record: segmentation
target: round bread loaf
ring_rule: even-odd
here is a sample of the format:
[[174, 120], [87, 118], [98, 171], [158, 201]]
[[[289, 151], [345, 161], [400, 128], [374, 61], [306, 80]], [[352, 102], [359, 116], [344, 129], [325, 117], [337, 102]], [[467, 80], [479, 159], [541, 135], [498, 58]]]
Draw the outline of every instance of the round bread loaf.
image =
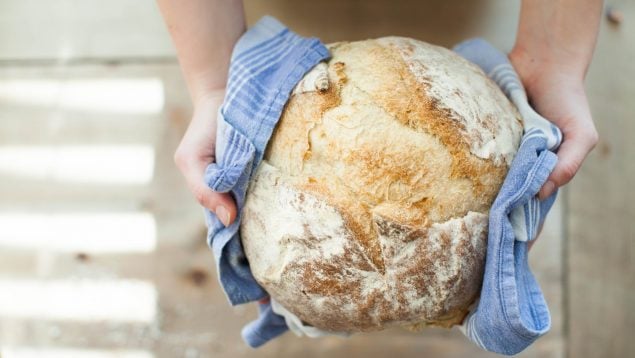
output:
[[447, 327], [461, 322], [479, 293], [484, 267], [489, 209], [501, 185], [518, 147], [522, 132], [522, 123], [517, 111], [500, 90], [479, 68], [446, 49], [408, 38], [389, 37], [372, 40], [328, 45], [333, 58], [310, 71], [296, 87], [274, 132], [262, 163], [249, 186], [241, 227], [242, 243], [255, 278], [280, 304], [307, 323], [323, 330], [346, 332], [378, 330], [393, 325], [434, 325]]

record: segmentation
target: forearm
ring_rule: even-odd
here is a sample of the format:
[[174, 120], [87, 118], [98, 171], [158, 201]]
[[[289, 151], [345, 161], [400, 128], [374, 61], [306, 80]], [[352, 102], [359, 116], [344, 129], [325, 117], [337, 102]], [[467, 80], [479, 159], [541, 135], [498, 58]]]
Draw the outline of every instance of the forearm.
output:
[[176, 49], [178, 58], [191, 96], [195, 104], [210, 93], [217, 93], [225, 88], [231, 53], [236, 42], [245, 30], [245, 24], [242, 0], [157, 0], [160, 9]]
[[602, 8], [603, 0], [523, 0], [516, 42], [510, 57], [523, 64], [521, 76], [524, 81], [530, 81], [535, 72], [556, 71], [561, 75], [565, 75], [583, 82], [592, 57], [597, 37]]
[[554, 191], [570, 181], [577, 172], [588, 154], [598, 141], [598, 134], [594, 125], [584, 87], [584, 79], [592, 57], [597, 38], [602, 8], [603, 0], [523, 0], [516, 43], [509, 56], [511, 62], [522, 81], [533, 107], [543, 116], [558, 126], [563, 134], [563, 141], [557, 150], [558, 162], [538, 194], [541, 200], [551, 196]]

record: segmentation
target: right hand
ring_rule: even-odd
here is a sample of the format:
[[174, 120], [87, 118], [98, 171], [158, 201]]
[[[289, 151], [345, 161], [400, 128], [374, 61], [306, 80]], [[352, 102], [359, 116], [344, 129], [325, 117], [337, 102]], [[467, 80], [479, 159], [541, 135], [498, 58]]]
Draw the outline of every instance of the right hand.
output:
[[225, 90], [213, 91], [201, 97], [195, 103], [194, 113], [191, 122], [176, 151], [174, 157], [175, 163], [185, 177], [188, 186], [199, 204], [215, 213], [218, 218], [225, 226], [229, 226], [236, 217], [237, 211], [235, 203], [230, 193], [221, 193], [213, 191], [204, 181], [204, 174], [207, 166], [215, 161], [215, 148], [217, 125], [217, 112], [223, 101]]
[[518, 73], [525, 88], [530, 101], [537, 112], [555, 124], [562, 130], [563, 140], [557, 151], [558, 162], [548, 179], [539, 192], [539, 199], [543, 200], [552, 195], [557, 188], [566, 184], [573, 178], [580, 168], [585, 158], [598, 142], [598, 133], [595, 128], [584, 87], [584, 74], [571, 73], [567, 63], [551, 63], [547, 61], [542, 61], [534, 55], [515, 49], [510, 55], [510, 60]]

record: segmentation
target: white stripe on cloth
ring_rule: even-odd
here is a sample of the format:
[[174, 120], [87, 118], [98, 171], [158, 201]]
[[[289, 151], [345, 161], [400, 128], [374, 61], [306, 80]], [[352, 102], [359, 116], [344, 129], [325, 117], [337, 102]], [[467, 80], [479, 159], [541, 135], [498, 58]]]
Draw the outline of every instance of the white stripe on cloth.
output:
[[542, 134], [547, 140], [547, 147], [552, 150], [559, 146], [562, 139], [559, 130], [555, 129], [553, 124], [533, 110], [528, 102], [527, 96], [515, 71], [509, 63], [505, 63], [497, 66], [488, 74], [501, 88], [512, 101], [519, 111], [523, 119], [525, 135], [526, 136], [535, 128], [540, 130]]
[[[261, 69], [256, 72], [247, 71], [239, 75], [232, 84], [235, 84], [228, 91], [228, 95], [226, 99], [227, 105], [231, 105], [234, 101], [234, 99], [239, 90], [244, 90], [244, 84], [248, 81], [256, 77], [271, 67], [272, 66], [262, 66], [266, 63], [272, 63], [272, 59], [284, 57], [294, 50], [297, 43], [303, 39], [299, 38], [296, 38], [291, 40], [287, 46], [277, 49], [258, 59], [257, 62], [253, 62], [250, 66], [258, 67]], [[237, 63], [236, 66], [241, 67], [241, 63]]]

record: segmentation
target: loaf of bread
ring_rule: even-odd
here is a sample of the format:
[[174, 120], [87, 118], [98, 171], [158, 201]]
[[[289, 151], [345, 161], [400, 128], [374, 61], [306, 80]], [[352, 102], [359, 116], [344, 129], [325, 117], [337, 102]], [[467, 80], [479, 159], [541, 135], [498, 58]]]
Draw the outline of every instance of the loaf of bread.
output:
[[501, 91], [479, 68], [446, 49], [408, 38], [387, 37], [379, 39], [328, 45], [333, 58], [313, 68], [295, 88], [267, 148], [264, 159], [249, 187], [241, 225], [242, 243], [255, 278], [280, 304], [310, 325], [329, 331], [348, 332], [371, 331], [397, 325], [432, 325], [448, 327], [461, 322], [479, 293], [485, 261], [489, 209], [501, 186], [522, 135], [522, 122], [516, 110]]

